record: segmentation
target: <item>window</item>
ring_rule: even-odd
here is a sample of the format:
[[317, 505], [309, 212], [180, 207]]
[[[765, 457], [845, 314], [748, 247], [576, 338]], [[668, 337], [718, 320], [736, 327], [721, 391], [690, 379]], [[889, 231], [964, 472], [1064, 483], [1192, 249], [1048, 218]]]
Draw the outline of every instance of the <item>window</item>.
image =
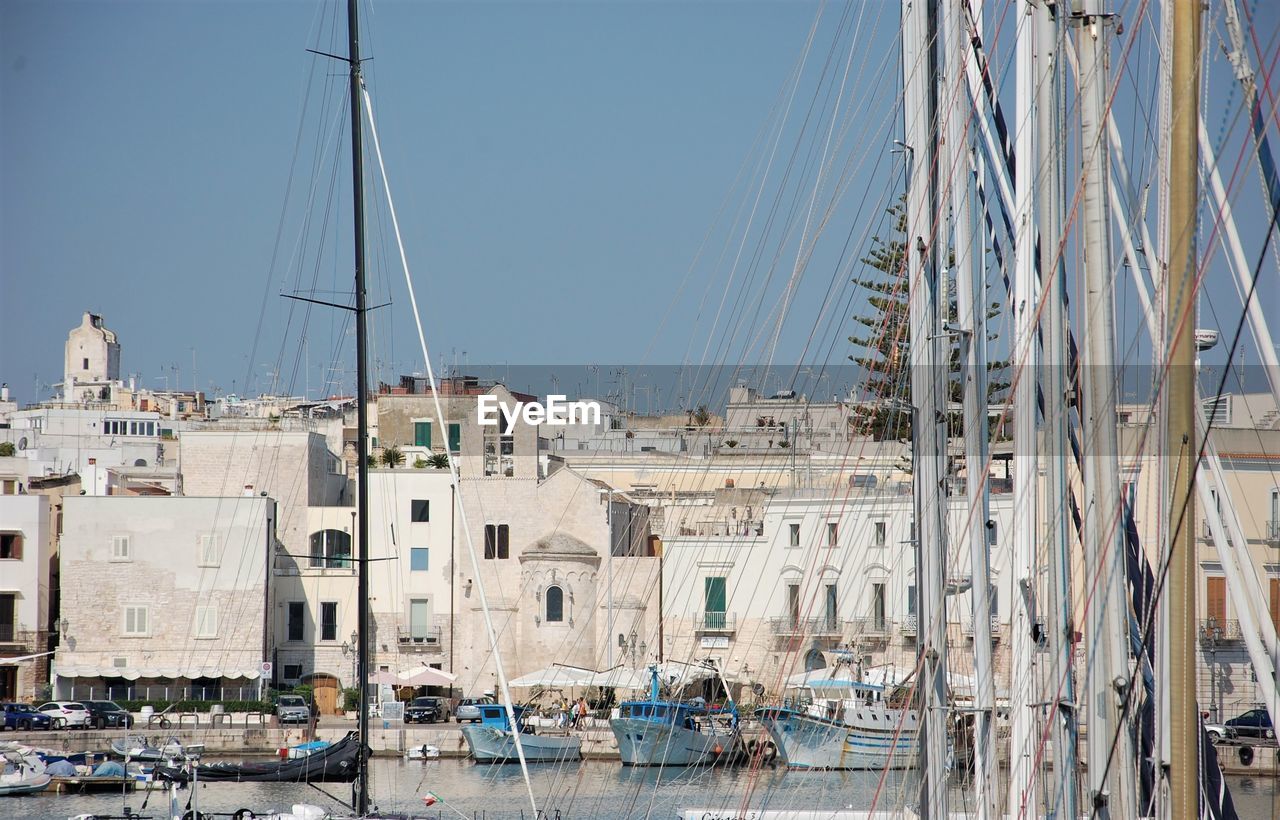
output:
[[800, 523], [791, 523], [789, 526], [789, 547], [796, 547], [800, 546]]
[[300, 601], [290, 601], [287, 605], [287, 641], [302, 641], [304, 637], [305, 613], [305, 603]]
[[457, 423], [451, 423], [447, 425], [448, 435], [448, 448], [451, 453], [459, 453], [461, 449], [461, 425]]
[[320, 640], [325, 641], [334, 641], [337, 639], [338, 623], [338, 606], [337, 602], [327, 602], [321, 602], [320, 608], [321, 620], [321, 631]]
[[315, 532], [310, 537], [310, 568], [346, 568], [350, 567], [351, 545], [351, 537], [348, 532], [332, 529]]
[[149, 636], [149, 612], [147, 606], [133, 605], [124, 607], [124, 614], [123, 635], [128, 636]]
[[429, 570], [429, 548], [425, 547], [415, 547], [411, 549], [411, 571], [418, 571], [425, 572]]
[[887, 540], [887, 529], [885, 521], [875, 521], [873, 531], [873, 545], [877, 547], [882, 547], [886, 546]]
[[886, 585], [883, 583], [872, 583], [872, 618], [875, 628], [882, 631], [886, 626]]
[[916, 605], [917, 607], [917, 588], [915, 584], [910, 584], [907, 589], [907, 614], [912, 616], [917, 614]]
[[131, 552], [130, 537], [127, 535], [117, 535], [112, 537], [111, 556], [111, 561], [127, 561], [131, 560]]
[[703, 623], [707, 629], [726, 629], [726, 578], [721, 576], [704, 577], [705, 618]]
[[89, 370], [89, 358], [82, 358], [82, 370]]
[[509, 559], [509, 524], [486, 524], [485, 529], [485, 559]]
[[10, 559], [17, 560], [22, 558], [23, 537], [21, 533], [9, 532], [4, 533], [0, 533], [0, 559]]
[[1269, 581], [1269, 594], [1270, 614], [1273, 625], [1280, 632], [1280, 579], [1272, 578]]
[[987, 523], [988, 541], [989, 546], [997, 546], [998, 528], [997, 522], [993, 519], [989, 519]]
[[838, 534], [838, 526], [836, 522], [827, 522], [826, 526], [827, 544], [828, 547], [833, 547], [837, 546]]
[[799, 621], [800, 601], [800, 587], [798, 583], [789, 583], [786, 585], [787, 601], [787, 614], [791, 625], [793, 626]]
[[429, 507], [429, 500], [423, 500], [415, 499], [411, 501], [411, 521], [417, 523], [429, 522], [430, 518]]
[[833, 630], [837, 628], [839, 623], [837, 601], [837, 585], [830, 583], [825, 586], [825, 616], [826, 626], [828, 630]]
[[11, 642], [16, 639], [16, 594], [3, 592], [0, 596], [0, 641]]
[[218, 542], [218, 536], [215, 534], [202, 534], [200, 537], [199, 552], [199, 565], [203, 567], [217, 567], [220, 563], [220, 546]]
[[545, 614], [547, 623], [556, 623], [563, 622], [564, 618], [564, 597], [562, 588], [558, 586], [549, 586], [546, 592], [546, 607]]
[[283, 680], [290, 682], [299, 680], [302, 675], [302, 665], [297, 663], [292, 664], [284, 664], [282, 671], [282, 676]]
[[412, 599], [410, 603], [410, 635], [416, 641], [422, 641], [429, 636], [431, 622], [430, 599]]
[[213, 606], [196, 606], [195, 611], [195, 638], [215, 638], [217, 634], [217, 609]]
[[1225, 628], [1226, 618], [1226, 583], [1224, 577], [1207, 577], [1206, 582], [1206, 614], [1208, 618], [1215, 618], [1218, 626]]
[[431, 421], [416, 421], [414, 424], [414, 442], [415, 446], [429, 448], [431, 447], [432, 429]]

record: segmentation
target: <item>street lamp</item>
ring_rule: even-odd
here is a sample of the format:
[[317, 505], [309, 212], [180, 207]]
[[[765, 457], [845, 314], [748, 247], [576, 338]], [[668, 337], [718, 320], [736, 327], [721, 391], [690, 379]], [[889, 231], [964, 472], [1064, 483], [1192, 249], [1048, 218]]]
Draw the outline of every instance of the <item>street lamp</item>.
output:
[[612, 526], [612, 488], [603, 488], [598, 491], [601, 495], [606, 497], [607, 511], [608, 547], [606, 555], [607, 595], [607, 626], [606, 633], [608, 637], [606, 641], [607, 651], [607, 668], [613, 668], [613, 585], [612, 562], [613, 544], [614, 538]]
[[1222, 630], [1218, 623], [1216, 616], [1211, 616], [1207, 623], [1206, 635], [1208, 639], [1210, 658], [1209, 666], [1211, 690], [1210, 713], [1210, 723], [1217, 723], [1219, 718], [1218, 694], [1217, 689], [1216, 646], [1222, 635]]

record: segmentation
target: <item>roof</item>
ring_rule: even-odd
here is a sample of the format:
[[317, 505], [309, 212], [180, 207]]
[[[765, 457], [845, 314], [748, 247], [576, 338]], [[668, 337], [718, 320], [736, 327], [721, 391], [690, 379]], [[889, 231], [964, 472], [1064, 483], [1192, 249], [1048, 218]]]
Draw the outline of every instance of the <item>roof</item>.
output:
[[555, 532], [536, 541], [525, 553], [541, 553], [551, 555], [571, 555], [596, 556], [598, 551], [574, 536], [560, 532]]

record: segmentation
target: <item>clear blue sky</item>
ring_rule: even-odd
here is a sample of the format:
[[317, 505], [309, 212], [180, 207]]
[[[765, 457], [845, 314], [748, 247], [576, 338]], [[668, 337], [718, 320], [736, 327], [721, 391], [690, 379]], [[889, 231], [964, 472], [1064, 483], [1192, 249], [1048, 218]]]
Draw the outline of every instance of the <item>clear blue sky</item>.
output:
[[[851, 332], [849, 272], [837, 270], [838, 259], [862, 254], [898, 184], [893, 109], [900, 87], [896, 2], [836, 3], [826, 9], [733, 285], [728, 278], [753, 189], [736, 179], [744, 160], [751, 179], [769, 153], [755, 140], [776, 106], [819, 10], [817, 2], [362, 2], [365, 54], [391, 180], [435, 359], [499, 364], [736, 362], [761, 360], [798, 245], [779, 225], [804, 225], [812, 170], [827, 134], [830, 94], [847, 65], [850, 77], [836, 120], [836, 165], [849, 164], [849, 179], [778, 338], [778, 360], [841, 361], [850, 350], [836, 344]], [[353, 348], [343, 313], [317, 308], [308, 312], [277, 294], [298, 289], [341, 302], [349, 288], [349, 181], [342, 122], [343, 65], [306, 54], [306, 47], [345, 52], [342, 2], [87, 2], [6, 0], [0, 4], [0, 374], [22, 401], [36, 398], [36, 384], [59, 381], [65, 335], [86, 308], [103, 314], [124, 345], [123, 369], [155, 387], [192, 384], [192, 348], [199, 388], [256, 393], [278, 372], [282, 391], [351, 392]], [[375, 210], [370, 234], [373, 302], [395, 301], [375, 316], [374, 357], [380, 379], [423, 368], [386, 223]], [[1154, 101], [1142, 73], [1152, 66], [1149, 41], [1128, 54], [1138, 80], [1121, 82], [1120, 123], [1130, 147], [1151, 139], [1142, 111]], [[1251, 182], [1238, 201], [1251, 259], [1261, 246], [1257, 184]], [[1005, 60], [1014, 35], [1006, 10], [991, 12], [991, 54]], [[1275, 10], [1255, 2], [1263, 51], [1275, 53]], [[1210, 131], [1242, 135], [1240, 119], [1214, 111]], [[1239, 95], [1222, 83], [1207, 101], [1231, 113]], [[1212, 325], [1229, 332], [1239, 308], [1227, 300]], [[1117, 39], [1117, 55], [1134, 35], [1150, 36], [1150, 20]], [[1122, 306], [1121, 335], [1136, 333], [1131, 307]], [[846, 8], [858, 42], [837, 34]], [[999, 77], [1006, 102], [1014, 89], [1011, 68]], [[803, 139], [796, 136], [812, 105], [819, 109]], [[308, 228], [305, 202], [314, 180], [318, 186]], [[1225, 61], [1214, 56], [1211, 84], [1222, 78]], [[1259, 297], [1280, 310], [1274, 287]]]

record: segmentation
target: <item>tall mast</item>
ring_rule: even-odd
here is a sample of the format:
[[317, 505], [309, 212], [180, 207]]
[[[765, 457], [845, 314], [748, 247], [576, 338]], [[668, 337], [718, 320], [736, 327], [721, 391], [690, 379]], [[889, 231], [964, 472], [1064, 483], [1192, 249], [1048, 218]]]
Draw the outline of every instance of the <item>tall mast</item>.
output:
[[1200, 3], [1171, 3], [1173, 18], [1169, 219], [1169, 278], [1166, 290], [1168, 355], [1167, 424], [1166, 450], [1171, 529], [1167, 607], [1170, 617], [1170, 667], [1171, 817], [1175, 820], [1192, 820], [1198, 816], [1199, 741], [1194, 623], [1196, 616], [1196, 560], [1194, 476], [1195, 452], [1194, 313], [1196, 282], [1194, 221], [1198, 196], [1198, 146], [1197, 141], [1200, 44]]
[[1037, 72], [1038, 148], [1040, 267], [1044, 287], [1049, 289], [1044, 308], [1045, 368], [1043, 373], [1044, 395], [1044, 451], [1046, 455], [1046, 522], [1045, 541], [1049, 560], [1046, 595], [1045, 630], [1050, 660], [1046, 700], [1050, 709], [1054, 764], [1046, 814], [1079, 818], [1076, 700], [1073, 667], [1072, 565], [1068, 515], [1070, 486], [1067, 479], [1069, 461], [1068, 405], [1053, 398], [1068, 395], [1068, 332], [1066, 320], [1066, 264], [1062, 253], [1065, 147], [1061, 116], [1063, 51], [1065, 43], [1057, 5], [1040, 4], [1032, 8], [1037, 22], [1041, 70]]
[[369, 676], [368, 546], [368, 399], [364, 200], [362, 132], [362, 70], [360, 56], [357, 0], [348, 0], [351, 144], [354, 244], [357, 378], [356, 404], [357, 408], [357, 579], [357, 686], [360, 693], [357, 715], [358, 756], [356, 778], [353, 783], [353, 808], [359, 817], [367, 816], [369, 806], [366, 749], [368, 712], [367, 684]]
[[943, 820], [947, 817], [946, 780], [947, 655], [944, 583], [946, 548], [943, 483], [947, 359], [938, 353], [941, 342], [939, 310], [947, 301], [940, 297], [935, 239], [939, 236], [935, 161], [937, 141], [937, 0], [902, 0], [902, 52], [904, 79], [904, 136], [910, 155], [907, 207], [907, 244], [905, 260], [909, 286], [910, 357], [913, 412], [914, 491], [918, 525], [916, 548], [920, 613], [923, 622], [921, 652], [921, 772], [920, 815], [927, 820]]
[[975, 802], [978, 818], [994, 818], [999, 815], [995, 798], [998, 770], [993, 722], [995, 695], [990, 621], [989, 486], [986, 479], [988, 440], [985, 281], [976, 242], [972, 192], [972, 135], [966, 132], [965, 124], [973, 110], [965, 79], [964, 55], [969, 45], [969, 32], [961, 8], [943, 3], [947, 90], [956, 93], [947, 109], [947, 162], [943, 172], [951, 187], [951, 215], [956, 286], [957, 320], [960, 330], [967, 501], [967, 538], [970, 554], [971, 591], [975, 680], [974, 723], [974, 759]]
[[1107, 50], [1112, 28], [1112, 16], [1103, 13], [1101, 0], [1078, 3], [1078, 13], [1073, 16], [1079, 60], [1078, 90], [1080, 97], [1081, 147], [1083, 171], [1081, 207], [1086, 301], [1082, 317], [1084, 344], [1082, 354], [1085, 566], [1098, 575], [1087, 607], [1086, 642], [1092, 653], [1086, 669], [1085, 699], [1088, 719], [1088, 775], [1091, 801], [1099, 817], [1137, 817], [1135, 751], [1120, 708], [1132, 680], [1128, 648], [1130, 613], [1125, 575], [1125, 549], [1119, 515], [1120, 501], [1117, 419], [1115, 405], [1117, 399], [1110, 216], [1108, 204], [1109, 148], [1105, 127], [1108, 87]]
[[[1039, 699], [1035, 681], [1032, 607], [1037, 586], [1034, 565], [1039, 522], [1037, 430], [1039, 367], [1039, 345], [1036, 316], [1040, 293], [1036, 267], [1035, 134], [1035, 67], [1036, 25], [1031, 14], [1018, 14], [1015, 53], [1015, 154], [1019, 161], [1014, 180], [1014, 219], [1015, 231], [1014, 264], [1014, 456], [1013, 516], [1011, 538], [1012, 605], [1010, 615], [1010, 731], [1008, 817], [1024, 817], [1023, 807], [1034, 799], [1033, 709]], [[1028, 805], [1028, 815], [1039, 814]]]

